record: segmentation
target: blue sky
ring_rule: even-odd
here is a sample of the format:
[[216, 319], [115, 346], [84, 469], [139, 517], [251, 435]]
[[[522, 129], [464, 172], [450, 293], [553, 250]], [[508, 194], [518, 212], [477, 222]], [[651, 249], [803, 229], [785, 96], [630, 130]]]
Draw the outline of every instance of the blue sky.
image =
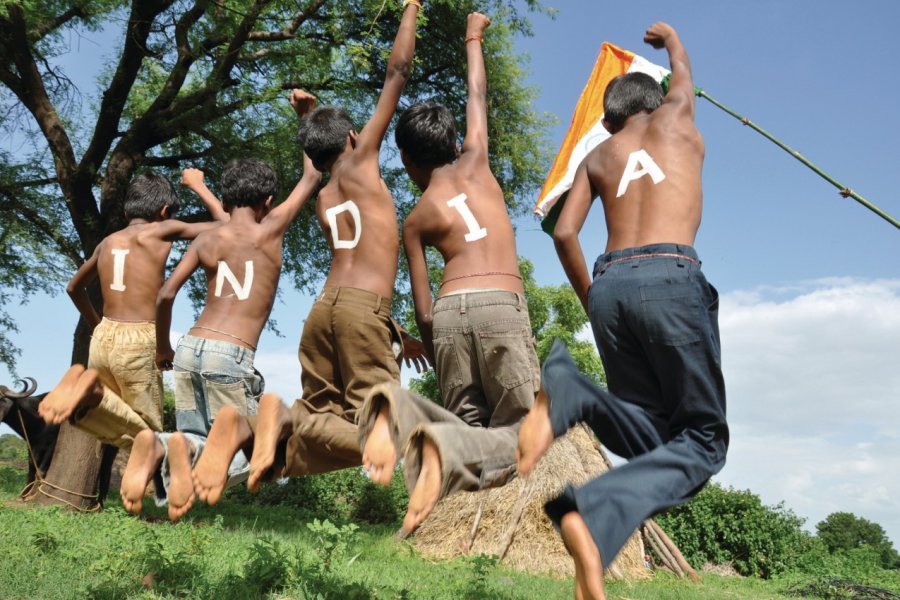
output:
[[[722, 293], [720, 319], [732, 441], [728, 463], [717, 481], [759, 494], [769, 505], [782, 501], [813, 525], [834, 510], [850, 511], [881, 524], [895, 542], [900, 543], [900, 420], [900, 260], [900, 231], [853, 201], [841, 198], [834, 188], [770, 142], [700, 98], [696, 118], [708, 150], [703, 174], [704, 218], [696, 244], [708, 278]], [[540, 89], [534, 110], [556, 114], [560, 121], [551, 133], [554, 147], [558, 147], [602, 41], [608, 40], [667, 67], [666, 54], [641, 43], [644, 30], [656, 20], [666, 21], [678, 30], [692, 60], [696, 84], [799, 150], [826, 171], [900, 219], [900, 198], [897, 194], [900, 80], [895, 75], [894, 25], [900, 18], [900, 2], [882, 0], [853, 3], [809, 0], [739, 2], [716, 0], [616, 3], [560, 0], [556, 19], [534, 16], [535, 37], [517, 41], [516, 51], [531, 54], [530, 82]], [[64, 295], [37, 298], [14, 312], [21, 326], [19, 373], [39, 377], [43, 389], [55, 382], [67, 366], [76, 311]], [[291, 399], [300, 393], [296, 345], [312, 298], [287, 290], [273, 313], [286, 337], [263, 335], [258, 363], [271, 389]], [[539, 283], [565, 282], [551, 242], [531, 216], [517, 219], [519, 251], [534, 262]], [[590, 262], [603, 249], [606, 235], [601, 212], [594, 207], [581, 238]], [[111, 51], [95, 40], [72, 38], [79, 51], [66, 58], [73, 64], [89, 64]], [[191, 309], [179, 302], [173, 329], [183, 333], [190, 325]], [[0, 142], [14, 151], [8, 137]]]

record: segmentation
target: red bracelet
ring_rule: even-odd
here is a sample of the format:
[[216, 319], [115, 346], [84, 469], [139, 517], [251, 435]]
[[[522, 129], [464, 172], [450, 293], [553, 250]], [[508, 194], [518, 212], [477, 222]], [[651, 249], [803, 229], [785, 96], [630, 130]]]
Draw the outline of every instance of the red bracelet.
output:
[[483, 42], [483, 38], [484, 37], [479, 34], [472, 34], [474, 35], [467, 36], [465, 40], [465, 44], [471, 41], [474, 41]]

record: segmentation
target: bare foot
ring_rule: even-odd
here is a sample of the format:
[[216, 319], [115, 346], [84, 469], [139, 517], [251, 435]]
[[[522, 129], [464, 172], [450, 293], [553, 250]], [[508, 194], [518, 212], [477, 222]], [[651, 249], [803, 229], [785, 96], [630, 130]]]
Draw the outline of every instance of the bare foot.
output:
[[232, 407], [226, 406], [221, 409], [214, 421], [202, 453], [192, 473], [194, 489], [199, 499], [213, 505], [219, 501], [228, 478], [228, 470], [232, 460], [238, 451], [250, 440], [253, 435], [245, 417]]
[[391, 436], [388, 405], [384, 402], [378, 413], [365, 445], [362, 458], [363, 467], [372, 481], [383, 486], [390, 485], [398, 459], [396, 449]]
[[605, 600], [602, 563], [599, 552], [584, 521], [578, 512], [572, 511], [563, 516], [560, 526], [562, 535], [566, 548], [574, 560], [576, 569], [575, 595], [578, 600]]
[[70, 417], [77, 408], [92, 408], [100, 404], [103, 396], [103, 387], [99, 380], [97, 371], [93, 369], [85, 369], [81, 364], [75, 364], [68, 369], [57, 386], [38, 405], [38, 412], [47, 424], [60, 424]]
[[543, 388], [541, 388], [530, 411], [524, 420], [520, 429], [516, 454], [518, 472], [524, 476], [531, 473], [540, 457], [544, 454], [554, 440], [549, 414], [549, 400]]
[[279, 396], [271, 393], [264, 393], [260, 400], [255, 429], [252, 454], [250, 460], [250, 469], [247, 484], [248, 490], [254, 493], [258, 492], [261, 483], [265, 478], [275, 461], [277, 448], [281, 440], [286, 439], [292, 432], [292, 420], [289, 411]]
[[422, 464], [420, 472], [408, 504], [408, 510], [403, 521], [403, 529], [407, 534], [413, 532], [430, 514], [439, 498], [442, 480], [441, 463], [437, 448], [431, 440], [425, 437], [422, 442]]
[[191, 507], [195, 497], [191, 469], [191, 463], [194, 451], [193, 445], [180, 431], [171, 435], [168, 442], [168, 455], [170, 482], [167, 492], [168, 500], [168, 514], [171, 521], [176, 523]]
[[123, 505], [127, 511], [133, 514], [139, 514], [142, 507], [142, 502], [148, 483], [159, 466], [164, 456], [165, 452], [154, 431], [146, 429], [138, 433], [135, 437], [132, 449], [122, 479], [120, 487], [120, 493]]

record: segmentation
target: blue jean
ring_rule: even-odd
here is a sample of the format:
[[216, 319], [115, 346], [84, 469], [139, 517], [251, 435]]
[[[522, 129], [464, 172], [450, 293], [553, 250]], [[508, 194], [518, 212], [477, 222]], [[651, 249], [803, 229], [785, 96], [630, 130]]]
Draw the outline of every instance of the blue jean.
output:
[[579, 421], [586, 421], [604, 445], [630, 462], [603, 474], [577, 489], [568, 486], [561, 496], [545, 505], [548, 514], [557, 525], [564, 514], [576, 510], [585, 521], [606, 565], [611, 562], [633, 531], [648, 517], [691, 498], [724, 464], [729, 439], [717, 317], [718, 293], [704, 278], [695, 250], [685, 245], [657, 244], [605, 253], [597, 259], [589, 298], [589, 317], [608, 379], [608, 392], [580, 373], [562, 343], [556, 342], [543, 366], [542, 385], [550, 400], [550, 416], [554, 435], [558, 437]]
[[[213, 421], [221, 408], [231, 406], [244, 415], [253, 415], [257, 413], [259, 399], [264, 389], [264, 378], [253, 366], [255, 354], [253, 350], [227, 342], [186, 335], [179, 342], [175, 353], [174, 368], [176, 415], [176, 428], [194, 445], [194, 464], [202, 452]], [[246, 480], [249, 473], [249, 464], [243, 452], [237, 452], [229, 467], [226, 488], [236, 485]], [[168, 439], [171, 434], [163, 433], [159, 437], [166, 453], [161, 466], [163, 488], [168, 489], [169, 479], [168, 458]]]

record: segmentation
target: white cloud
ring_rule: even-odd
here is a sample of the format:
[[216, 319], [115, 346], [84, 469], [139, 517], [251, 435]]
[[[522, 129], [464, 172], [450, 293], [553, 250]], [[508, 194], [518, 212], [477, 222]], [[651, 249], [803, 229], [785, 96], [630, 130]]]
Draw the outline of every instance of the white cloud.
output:
[[900, 394], [900, 280], [863, 281], [844, 278], [832, 278], [777, 288], [769, 287], [723, 294], [720, 306], [720, 325], [732, 442], [727, 466], [716, 480], [740, 489], [750, 489], [771, 505], [784, 499], [786, 506], [809, 520], [810, 528], [833, 511], [848, 511], [881, 524], [892, 539], [900, 546], [900, 411], [897, 407]]

